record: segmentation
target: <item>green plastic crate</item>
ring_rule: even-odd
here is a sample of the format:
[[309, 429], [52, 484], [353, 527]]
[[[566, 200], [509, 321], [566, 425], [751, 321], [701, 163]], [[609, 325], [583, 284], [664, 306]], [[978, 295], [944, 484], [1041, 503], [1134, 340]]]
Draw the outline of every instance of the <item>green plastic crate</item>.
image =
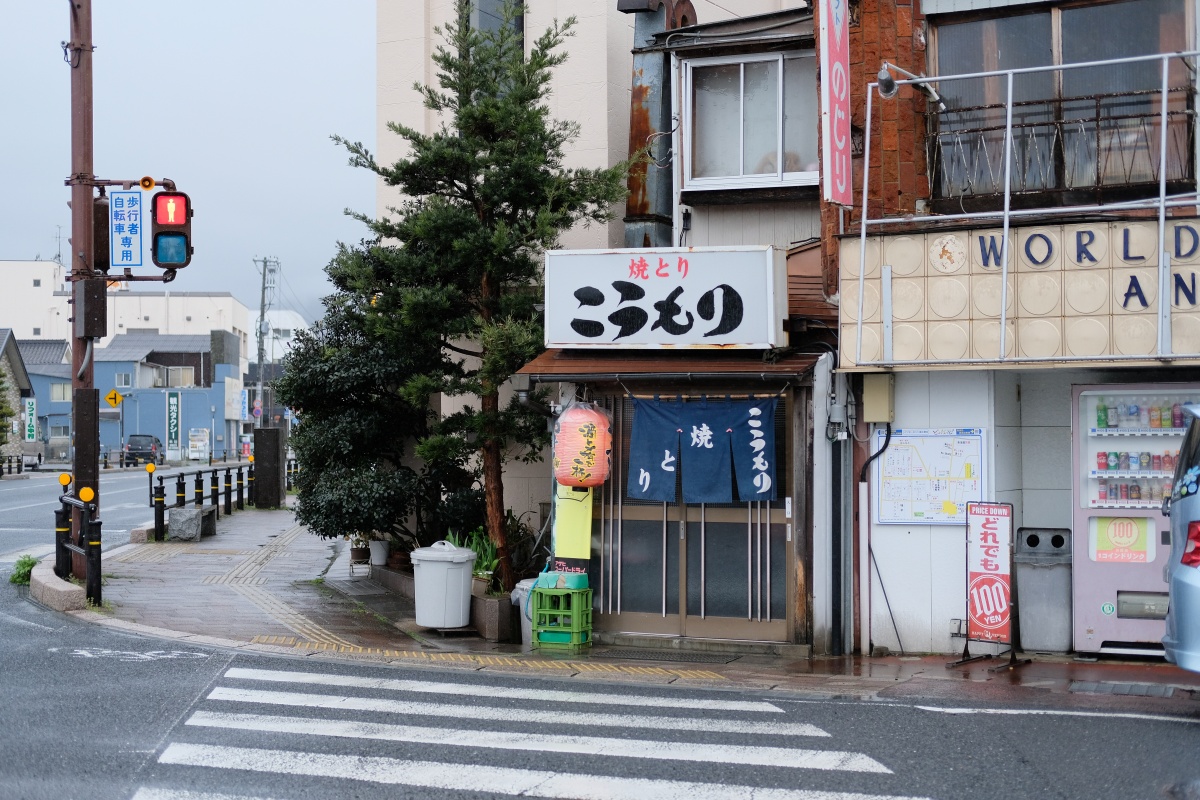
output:
[[531, 606], [532, 612], [532, 624], [534, 631], [563, 631], [576, 634], [592, 629], [591, 589], [544, 589], [534, 588]]
[[533, 649], [562, 652], [573, 654], [591, 646], [591, 630], [576, 632], [561, 630], [536, 630], [534, 634], [532, 645]]

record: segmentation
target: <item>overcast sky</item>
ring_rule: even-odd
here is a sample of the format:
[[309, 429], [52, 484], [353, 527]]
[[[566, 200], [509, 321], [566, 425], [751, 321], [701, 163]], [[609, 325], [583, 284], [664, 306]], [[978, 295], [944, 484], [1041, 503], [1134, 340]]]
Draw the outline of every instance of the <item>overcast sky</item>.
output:
[[[166, 289], [182, 291], [230, 291], [254, 311], [259, 307], [260, 277], [252, 259], [275, 255], [281, 263], [280, 306], [294, 308], [310, 321], [321, 314], [319, 299], [330, 292], [323, 270], [339, 242], [356, 243], [366, 235], [365, 227], [342, 213], [347, 208], [373, 214], [374, 182], [371, 174], [348, 166], [346, 152], [329, 141], [333, 133], [375, 148], [375, 3], [368, 0], [291, 0], [207, 0], [187, 3], [158, 0], [93, 0], [95, 171], [100, 178], [171, 178], [193, 202], [193, 260]], [[67, 2], [0, 0], [0, 260], [53, 259], [61, 244], [65, 264], [70, 225], [69, 190], [62, 182], [70, 170], [70, 75], [59, 43], [70, 38]], [[134, 287], [161, 290], [160, 282]], [[158, 274], [153, 264], [139, 272]]]

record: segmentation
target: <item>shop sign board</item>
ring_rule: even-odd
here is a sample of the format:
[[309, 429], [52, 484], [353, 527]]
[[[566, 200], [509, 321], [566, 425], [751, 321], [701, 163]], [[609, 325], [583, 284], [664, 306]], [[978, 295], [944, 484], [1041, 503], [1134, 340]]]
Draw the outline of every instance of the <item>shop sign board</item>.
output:
[[28, 442], [32, 442], [36, 441], [37, 435], [37, 424], [36, 399], [32, 397], [24, 398], [25, 411], [24, 416], [24, 441]]
[[681, 248], [550, 251], [545, 254], [545, 345], [551, 348], [655, 349], [663, 348], [718, 349], [769, 349], [786, 343], [783, 327], [787, 312], [786, 271], [783, 251], [767, 246], [750, 247]]
[[[911, 360], [914, 369], [928, 369], [930, 364], [999, 359], [1002, 303], [1005, 329], [1003, 358], [1016, 362], [1035, 358], [1044, 366], [1089, 359], [1153, 360], [1160, 352], [1182, 358], [1200, 358], [1200, 218], [1176, 218], [1167, 220], [1162, 244], [1169, 269], [1160, 269], [1158, 224], [1153, 221], [1101, 221], [1011, 228], [1007, 251], [1007, 286], [1001, 284], [1005, 250], [1003, 229], [991, 227], [956, 231], [928, 230], [867, 238], [865, 254], [859, 237], [845, 237], [840, 246], [841, 367], [848, 368], [886, 363], [901, 368]], [[861, 309], [861, 354], [858, 340]], [[1160, 320], [1166, 322], [1160, 342]]]
[[853, 206], [851, 123], [848, 16], [848, 0], [821, 0], [819, 10], [821, 74], [829, 78], [820, 82], [823, 198], [827, 201], [845, 206]]
[[244, 393], [243, 386], [243, 381], [239, 378], [227, 375], [224, 379], [223, 416], [224, 420], [241, 420], [242, 406]]
[[967, 594], [968, 638], [973, 640], [1000, 643], [1011, 643], [1011, 568], [1010, 549], [1012, 538], [1012, 506], [1004, 503], [972, 502], [967, 504]]
[[171, 452], [177, 452], [181, 446], [181, 392], [166, 392], [166, 428], [167, 436], [166, 449]]

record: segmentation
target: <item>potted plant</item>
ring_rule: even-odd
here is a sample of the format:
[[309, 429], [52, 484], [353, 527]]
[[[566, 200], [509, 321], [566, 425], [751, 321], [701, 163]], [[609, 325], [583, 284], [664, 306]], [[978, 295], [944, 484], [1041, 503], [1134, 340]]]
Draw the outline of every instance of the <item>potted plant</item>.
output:
[[458, 547], [466, 547], [472, 550], [476, 555], [473, 571], [473, 579], [472, 594], [479, 597], [485, 597], [492, 585], [495, 570], [499, 562], [495, 545], [481, 526], [464, 537], [461, 537], [452, 531], [447, 536], [447, 541]]
[[364, 536], [356, 534], [350, 537], [350, 560], [352, 565], [357, 564], [368, 564], [370, 560], [370, 548], [367, 540]]
[[386, 534], [379, 532], [374, 532], [368, 543], [370, 554], [370, 564], [373, 566], [382, 566], [387, 563], [389, 551], [389, 542]]

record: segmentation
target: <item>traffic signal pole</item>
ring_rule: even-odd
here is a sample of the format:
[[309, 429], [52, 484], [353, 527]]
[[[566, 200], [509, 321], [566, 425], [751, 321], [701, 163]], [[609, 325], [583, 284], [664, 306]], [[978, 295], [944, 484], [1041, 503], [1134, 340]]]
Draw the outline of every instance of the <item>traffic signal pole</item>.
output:
[[[68, 182], [71, 188], [72, 233], [70, 242], [69, 279], [71, 283], [73, 335], [72, 362], [72, 417], [74, 486], [92, 488], [96, 495], [92, 509], [99, 506], [99, 397], [94, 385], [93, 351], [96, 339], [106, 335], [106, 282], [94, 274], [94, 232], [93, 69], [92, 18], [91, 0], [72, 0], [70, 7], [70, 41], [64, 45], [64, 55], [71, 71], [71, 170]], [[76, 541], [83, 527], [81, 515], [96, 512], [74, 507], [72, 514], [72, 531]], [[72, 573], [82, 580], [86, 568], [82, 557], [72, 555]]]

